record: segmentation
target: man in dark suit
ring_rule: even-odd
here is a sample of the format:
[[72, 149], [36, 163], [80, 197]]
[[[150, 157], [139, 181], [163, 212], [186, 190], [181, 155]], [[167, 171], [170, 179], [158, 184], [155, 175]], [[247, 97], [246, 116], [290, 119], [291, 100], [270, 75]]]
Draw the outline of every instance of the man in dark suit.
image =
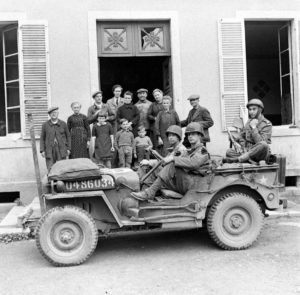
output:
[[[121, 85], [117, 84], [113, 86], [112, 89], [114, 96], [111, 98], [107, 100], [107, 104], [110, 109], [112, 110], [115, 115], [117, 115], [117, 112], [118, 108], [124, 104], [123, 97], [121, 96], [123, 89]], [[112, 167], [114, 168], [118, 167], [118, 153], [116, 149], [115, 150], [113, 153], [112, 161]], [[118, 130], [118, 123], [116, 117], [115, 120], [111, 121], [110, 122], [112, 126], [114, 134], [114, 138], [115, 137]]]
[[[204, 135], [202, 139], [202, 142], [205, 147], [207, 142], [211, 141], [210, 140], [208, 128], [212, 127], [214, 123], [212, 119], [209, 111], [205, 108], [201, 106], [200, 106], [199, 102], [200, 96], [196, 94], [195, 94], [188, 96], [188, 100], [189, 100], [192, 107], [190, 111], [186, 120], [181, 121], [181, 127], [185, 127], [192, 122], [196, 122], [200, 123], [203, 129]], [[190, 147], [190, 144], [188, 140], [187, 136], [185, 136], [183, 143], [186, 147]]]
[[46, 159], [46, 165], [49, 172], [54, 163], [60, 160], [66, 159], [70, 155], [71, 145], [71, 137], [66, 123], [58, 118], [58, 109], [60, 109], [56, 106], [51, 108], [47, 111], [51, 119], [43, 123], [42, 128], [40, 139], [40, 150], [41, 156]]

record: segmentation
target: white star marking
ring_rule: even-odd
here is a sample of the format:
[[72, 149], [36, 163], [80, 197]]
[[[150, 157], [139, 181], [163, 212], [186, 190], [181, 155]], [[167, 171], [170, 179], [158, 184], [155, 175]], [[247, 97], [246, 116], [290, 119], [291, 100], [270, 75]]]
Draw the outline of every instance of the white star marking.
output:
[[266, 184], [267, 180], [267, 178], [265, 178], [264, 174], [260, 180], [261, 185], [262, 184]]

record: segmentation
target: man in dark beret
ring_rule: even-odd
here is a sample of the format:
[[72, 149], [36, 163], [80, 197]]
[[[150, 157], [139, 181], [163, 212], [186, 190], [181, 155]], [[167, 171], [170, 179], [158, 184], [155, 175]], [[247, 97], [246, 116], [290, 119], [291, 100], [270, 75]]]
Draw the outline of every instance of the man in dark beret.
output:
[[42, 129], [40, 139], [40, 150], [41, 154], [46, 160], [46, 164], [48, 171], [49, 171], [55, 162], [61, 160], [66, 159], [70, 155], [71, 145], [71, 139], [69, 131], [66, 123], [58, 118], [58, 107], [50, 107], [48, 111], [50, 118], [51, 119], [42, 124]]
[[[214, 123], [212, 119], [209, 111], [204, 107], [199, 105], [200, 95], [196, 94], [193, 94], [188, 97], [188, 99], [192, 107], [190, 111], [186, 120], [181, 121], [181, 127], [185, 127], [192, 122], [196, 122], [200, 123], [203, 128], [204, 134], [203, 139], [202, 137], [202, 142], [206, 147], [206, 142], [210, 141], [209, 133], [208, 129], [213, 126]], [[185, 137], [183, 143], [186, 147], [190, 147], [190, 144], [186, 136]]]

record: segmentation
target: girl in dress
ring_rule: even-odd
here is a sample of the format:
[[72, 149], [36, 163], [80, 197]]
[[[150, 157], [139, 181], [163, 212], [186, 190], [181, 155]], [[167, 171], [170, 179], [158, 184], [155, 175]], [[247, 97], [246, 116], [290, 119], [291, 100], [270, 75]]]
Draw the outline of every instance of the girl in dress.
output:
[[74, 113], [74, 114], [69, 117], [67, 121], [67, 125], [71, 135], [71, 151], [70, 158], [74, 159], [77, 158], [89, 158], [88, 150], [90, 141], [91, 134], [89, 124], [86, 116], [80, 113], [81, 108], [81, 104], [78, 102], [74, 102], [70, 105]]
[[93, 139], [95, 142], [95, 150], [94, 155], [96, 160], [98, 164], [103, 165], [108, 168], [112, 168], [111, 167], [112, 152], [114, 151], [114, 138], [113, 129], [111, 125], [111, 124], [106, 121], [107, 117], [107, 113], [101, 112], [99, 112], [98, 117], [98, 122], [93, 125], [92, 133]]

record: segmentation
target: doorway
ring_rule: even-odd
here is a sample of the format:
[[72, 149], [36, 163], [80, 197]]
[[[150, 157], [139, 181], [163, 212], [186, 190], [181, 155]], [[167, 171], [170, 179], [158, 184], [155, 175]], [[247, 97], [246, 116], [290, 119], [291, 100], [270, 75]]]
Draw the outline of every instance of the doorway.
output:
[[265, 108], [264, 113], [265, 117], [271, 121], [274, 126], [292, 124], [294, 120], [293, 111], [293, 79], [292, 75], [291, 26], [290, 21], [245, 21], [246, 52], [247, 73], [248, 95], [249, 99], [256, 97], [263, 101]]
[[157, 88], [161, 89], [165, 95], [173, 96], [172, 83], [170, 35], [170, 25], [169, 21], [130, 21], [126, 22], [120, 21], [106, 21], [97, 23], [97, 46], [98, 52], [99, 82], [105, 101], [113, 96], [112, 91], [112, 86], [116, 84], [122, 85], [124, 91], [130, 90], [133, 94], [133, 104], [138, 100], [136, 92], [140, 88], [146, 88], [148, 91], [148, 99], [153, 102], [152, 91]]
[[112, 87], [114, 84], [118, 84], [122, 85], [124, 92], [128, 90], [134, 94], [133, 99], [133, 103], [137, 102], [138, 99], [136, 93], [139, 88], [145, 88], [149, 91], [148, 98], [151, 101], [155, 101], [152, 95], [152, 91], [157, 88], [163, 90], [165, 94], [171, 94], [166, 87], [167, 83], [164, 79], [168, 79], [168, 75], [163, 71], [169, 70], [164, 66], [169, 63], [169, 57], [161, 56], [149, 56], [145, 57], [99, 57], [100, 79], [100, 83], [103, 93], [104, 101], [112, 97]]

